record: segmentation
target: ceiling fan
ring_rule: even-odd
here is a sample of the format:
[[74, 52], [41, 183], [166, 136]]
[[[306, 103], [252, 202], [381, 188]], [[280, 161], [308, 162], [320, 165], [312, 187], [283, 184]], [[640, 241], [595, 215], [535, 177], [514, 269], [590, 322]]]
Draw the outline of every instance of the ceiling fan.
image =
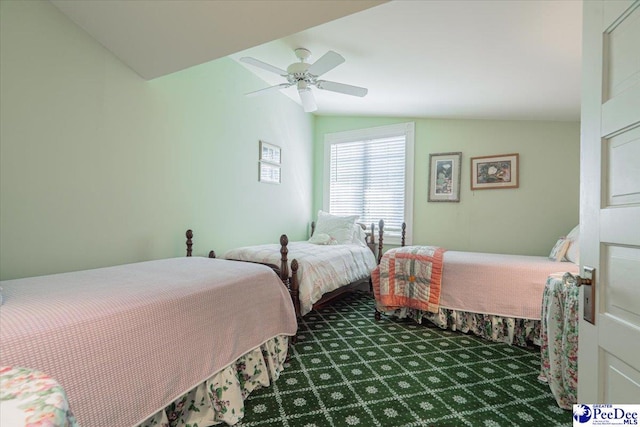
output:
[[318, 109], [310, 86], [320, 89], [361, 97], [367, 95], [368, 89], [351, 85], [318, 79], [322, 75], [346, 61], [341, 55], [333, 51], [329, 51], [311, 65], [306, 60], [312, 55], [309, 50], [302, 48], [294, 49], [295, 56], [301, 61], [289, 65], [286, 71], [251, 57], [241, 57], [240, 61], [280, 75], [286, 79], [288, 83], [283, 83], [245, 94], [249, 97], [269, 92], [273, 90], [280, 90], [296, 85], [305, 112], [311, 112]]

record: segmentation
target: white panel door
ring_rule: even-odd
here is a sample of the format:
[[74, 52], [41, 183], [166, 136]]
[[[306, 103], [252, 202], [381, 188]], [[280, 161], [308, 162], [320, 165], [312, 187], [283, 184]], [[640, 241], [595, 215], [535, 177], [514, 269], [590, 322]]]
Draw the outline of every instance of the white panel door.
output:
[[595, 302], [595, 325], [582, 320], [585, 305], [581, 303], [579, 333], [579, 360], [578, 403], [610, 403], [623, 404], [640, 403], [640, 0], [598, 1], [584, 1], [583, 12], [583, 71], [581, 134], [581, 190], [580, 265], [596, 267]]

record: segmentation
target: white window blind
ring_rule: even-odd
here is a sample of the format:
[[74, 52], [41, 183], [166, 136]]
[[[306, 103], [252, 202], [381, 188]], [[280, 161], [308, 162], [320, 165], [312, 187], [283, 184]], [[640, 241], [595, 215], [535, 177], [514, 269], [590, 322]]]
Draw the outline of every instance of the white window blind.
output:
[[[373, 223], [377, 226], [379, 220], [383, 219], [385, 223], [385, 238], [392, 237], [390, 243], [398, 243], [402, 222], [410, 222], [410, 215], [406, 214], [408, 206], [413, 206], [410, 199], [412, 195], [408, 190], [413, 179], [412, 174], [407, 174], [408, 155], [413, 146], [412, 133], [410, 144], [405, 126], [399, 128], [394, 125], [395, 132], [389, 132], [389, 127], [377, 128], [366, 130], [367, 138], [359, 138], [359, 134], [351, 132], [341, 138], [334, 135], [326, 140], [326, 161], [328, 168], [328, 183], [328, 195], [325, 187], [325, 209], [335, 215], [359, 215], [359, 222], [369, 225]], [[375, 138], [376, 130], [383, 130], [380, 137]]]

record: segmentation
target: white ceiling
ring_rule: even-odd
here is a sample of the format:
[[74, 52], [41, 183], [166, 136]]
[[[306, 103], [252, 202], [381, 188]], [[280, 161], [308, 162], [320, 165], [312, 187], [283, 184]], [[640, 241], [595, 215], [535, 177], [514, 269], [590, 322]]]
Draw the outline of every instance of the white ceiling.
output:
[[[310, 0], [255, 0], [247, 1], [183, 0], [164, 1], [144, 0], [96, 0], [90, 1], [50, 0], [61, 10], [143, 77], [153, 78], [228, 55], [235, 60], [248, 55], [283, 69], [296, 60], [292, 49], [303, 46], [312, 52], [311, 63], [331, 49], [345, 57], [347, 61], [324, 75], [323, 79], [366, 87], [370, 92], [363, 98], [314, 89], [319, 114], [451, 118], [537, 120], [580, 120], [580, 90], [582, 1], [573, 0], [456, 0], [440, 1], [396, 0], [386, 3], [378, 1]], [[250, 91], [284, 82], [283, 77], [240, 63], [266, 81]], [[295, 87], [281, 91], [299, 103]]]

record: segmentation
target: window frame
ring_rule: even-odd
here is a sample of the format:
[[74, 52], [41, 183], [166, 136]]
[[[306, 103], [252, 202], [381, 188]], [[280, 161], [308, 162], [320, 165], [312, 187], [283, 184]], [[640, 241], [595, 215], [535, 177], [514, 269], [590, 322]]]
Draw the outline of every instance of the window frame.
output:
[[[370, 140], [399, 136], [405, 136], [405, 184], [404, 207], [404, 221], [406, 225], [405, 245], [412, 245], [414, 169], [415, 122], [408, 122], [398, 124], [359, 129], [325, 134], [324, 141], [323, 199], [323, 210], [330, 213], [330, 171], [331, 145], [336, 144]], [[401, 236], [397, 234], [391, 234], [384, 232], [384, 243], [394, 245], [401, 245]]]

